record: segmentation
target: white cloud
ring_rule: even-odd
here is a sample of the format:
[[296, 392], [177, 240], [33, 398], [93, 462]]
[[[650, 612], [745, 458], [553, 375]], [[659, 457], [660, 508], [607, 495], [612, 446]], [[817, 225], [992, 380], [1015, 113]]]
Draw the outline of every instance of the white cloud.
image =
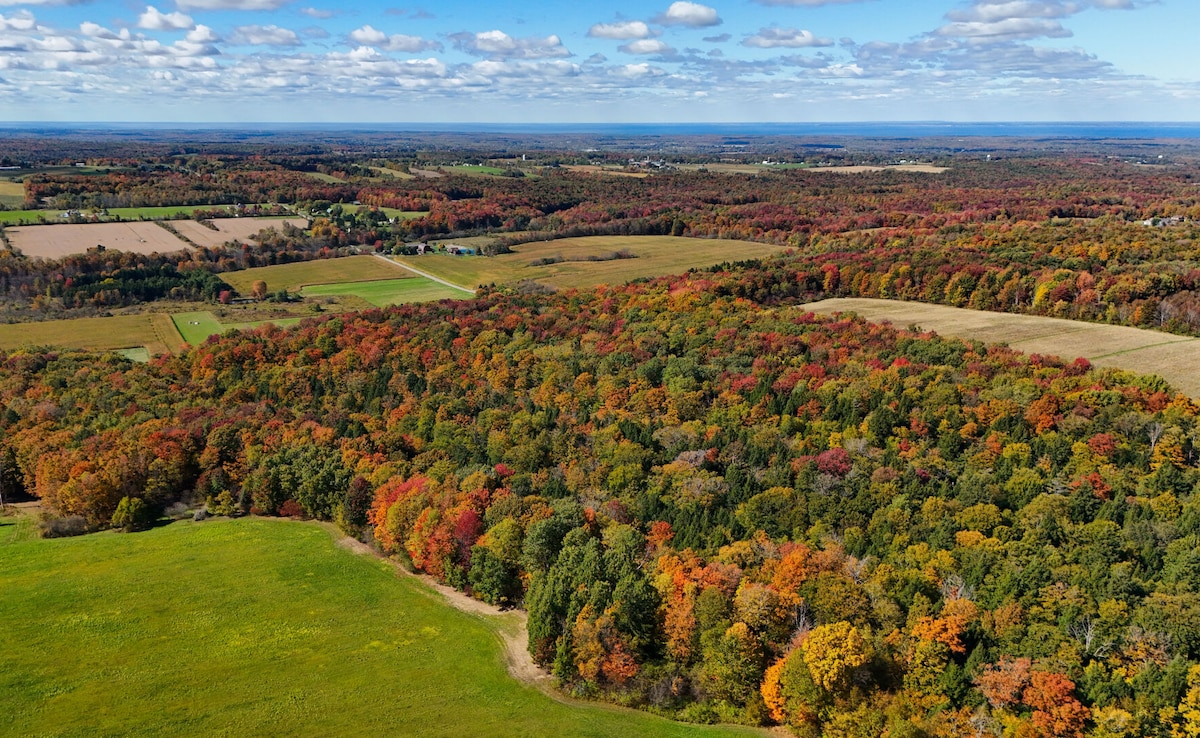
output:
[[623, 21], [609, 24], [594, 24], [589, 30], [587, 36], [595, 38], [602, 38], [618, 40], [643, 39], [653, 35], [648, 25], [641, 21]]
[[194, 20], [189, 16], [180, 12], [168, 13], [163, 13], [153, 6], [147, 6], [146, 10], [139, 16], [137, 27], [142, 29], [163, 31], [174, 30], [191, 30], [195, 25]]
[[630, 42], [619, 47], [618, 49], [626, 53], [642, 55], [659, 54], [670, 54], [674, 53], [675, 49], [663, 41], [656, 39], [643, 39]]
[[220, 40], [220, 37], [208, 26], [202, 24], [198, 25], [185, 36], [186, 41], [199, 44], [214, 43]]
[[1048, 18], [1008, 18], [994, 21], [970, 21], [954, 22], [935, 30], [933, 34], [938, 36], [967, 38], [989, 40], [1025, 40], [1042, 37], [1059, 38], [1069, 37], [1073, 34], [1056, 20]]
[[291, 30], [272, 25], [263, 26], [255, 25], [247, 25], [235, 28], [228, 38], [228, 42], [234, 45], [247, 45], [256, 46], [261, 45], [282, 47], [297, 46], [301, 44], [297, 34]]
[[176, 0], [176, 6], [182, 10], [234, 10], [253, 11], [276, 10], [290, 3], [293, 0]]
[[556, 35], [543, 37], [514, 38], [499, 30], [493, 30], [479, 33], [466, 32], [453, 34], [449, 36], [457, 49], [473, 55], [499, 59], [528, 59], [557, 58], [570, 56], [570, 52], [563, 46], [560, 38]]
[[627, 64], [613, 70], [614, 75], [622, 78], [633, 79], [661, 76], [665, 74], [665, 70], [651, 65], [647, 63], [639, 63], [637, 64]]
[[335, 15], [334, 11], [324, 9], [320, 9], [312, 7], [304, 7], [306, 8], [301, 8], [299, 12], [307, 16], [317, 19], [327, 19], [331, 18]]
[[401, 34], [389, 35], [369, 25], [365, 25], [349, 33], [349, 39], [358, 44], [376, 46], [388, 51], [396, 52], [415, 53], [432, 49], [441, 50], [443, 46], [437, 42], [424, 39], [418, 36], [412, 36]]
[[670, 5], [666, 11], [655, 18], [656, 22], [666, 25], [678, 25], [696, 28], [719, 25], [723, 22], [714, 8], [685, 0], [677, 0]]
[[28, 31], [34, 29], [36, 25], [36, 20], [32, 13], [26, 10], [19, 10], [11, 16], [0, 15], [0, 31], [12, 30], [21, 31]]
[[791, 48], [824, 47], [833, 46], [833, 39], [818, 37], [808, 30], [769, 27], [761, 29], [758, 34], [748, 37], [742, 42], [743, 46], [758, 48], [776, 48], [780, 47]]

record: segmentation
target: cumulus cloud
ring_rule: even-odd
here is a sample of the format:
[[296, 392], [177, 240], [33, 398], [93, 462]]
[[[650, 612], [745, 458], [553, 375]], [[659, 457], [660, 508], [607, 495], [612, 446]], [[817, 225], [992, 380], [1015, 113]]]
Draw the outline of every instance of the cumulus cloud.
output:
[[258, 25], [248, 25], [235, 28], [228, 38], [228, 42], [234, 45], [289, 47], [301, 45], [299, 37], [294, 31], [273, 25], [262, 26]]
[[416, 36], [400, 34], [389, 35], [369, 25], [365, 25], [349, 33], [350, 40], [358, 44], [367, 45], [378, 47], [387, 51], [413, 53], [434, 49], [442, 50], [442, 44]]
[[199, 24], [186, 35], [185, 39], [190, 42], [199, 44], [214, 43], [220, 40], [219, 36], [207, 25]]
[[732, 37], [732, 35], [728, 33], [719, 34], [719, 35], [704, 37], [702, 39], [703, 41], [711, 43], [723, 43], [729, 41]]
[[714, 8], [687, 0], [676, 0], [662, 13], [655, 17], [656, 22], [665, 25], [677, 25], [696, 28], [715, 26], [723, 22]]
[[673, 54], [676, 50], [668, 44], [658, 39], [642, 39], [632, 41], [619, 47], [620, 50], [626, 53], [642, 55], [659, 54]]
[[142, 29], [163, 31], [178, 30], [189, 30], [195, 26], [194, 20], [189, 16], [180, 12], [168, 13], [163, 13], [153, 6], [147, 6], [145, 11], [138, 18], [137, 27]]
[[500, 59], [534, 59], [567, 57], [571, 54], [562, 44], [561, 39], [556, 35], [543, 37], [514, 38], [498, 29], [479, 33], [464, 32], [453, 34], [449, 36], [457, 49], [472, 55]]
[[641, 21], [623, 21], [607, 24], [594, 24], [587, 33], [588, 37], [619, 40], [644, 39], [654, 35], [648, 25]]
[[253, 11], [276, 10], [290, 3], [293, 0], [176, 0], [176, 6], [182, 10], [236, 10]]
[[0, 14], [0, 31], [12, 30], [21, 31], [28, 31], [34, 29], [36, 25], [36, 20], [33, 14], [26, 10], [21, 10], [8, 17]]
[[335, 15], [334, 11], [312, 7], [304, 7], [306, 8], [301, 8], [299, 12], [307, 16], [317, 19], [327, 19], [331, 18]]
[[825, 47], [834, 45], [833, 39], [818, 37], [808, 30], [769, 27], [761, 29], [757, 34], [747, 37], [741, 44], [745, 46], [756, 48], [792, 48]]

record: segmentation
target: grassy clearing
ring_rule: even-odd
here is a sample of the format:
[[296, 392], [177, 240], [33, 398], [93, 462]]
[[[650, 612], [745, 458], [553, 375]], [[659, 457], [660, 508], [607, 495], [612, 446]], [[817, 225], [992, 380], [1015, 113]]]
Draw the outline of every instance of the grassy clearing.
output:
[[256, 280], [264, 280], [270, 292], [285, 289], [294, 292], [307, 285], [392, 279], [400, 279], [411, 276], [410, 272], [373, 256], [362, 255], [333, 259], [316, 260], [249, 269], [240, 271], [224, 273], [219, 276], [241, 294], [249, 295]]
[[400, 170], [382, 167], [371, 166], [371, 169], [381, 174], [390, 176], [396, 179], [411, 179], [416, 178], [412, 174]]
[[808, 304], [804, 308], [823, 313], [854, 312], [866, 319], [878, 322], [887, 321], [901, 327], [916, 325], [943, 335], [1005, 344], [1024, 352], [1059, 356], [1069, 360], [1082, 356], [1097, 366], [1162, 376], [1177, 389], [1193, 397], [1200, 397], [1200, 377], [1194, 369], [1200, 362], [1200, 339], [1135, 328], [1088, 323], [1061, 319], [971, 310], [930, 304], [863, 298], [836, 298]]
[[20, 206], [24, 201], [24, 185], [20, 182], [16, 182], [5, 180], [0, 180], [0, 203], [8, 207]]
[[345, 179], [340, 178], [330, 175], [318, 172], [305, 172], [305, 174], [311, 178], [321, 182], [342, 184], [347, 183]]
[[[395, 208], [382, 207], [378, 209], [385, 214], [388, 218], [392, 219], [411, 220], [427, 216], [429, 211], [406, 211]], [[369, 209], [369, 206], [346, 204], [342, 204], [342, 208], [344, 212], [355, 213], [362, 209]]]
[[496, 176], [504, 174], [505, 170], [499, 167], [484, 165], [457, 165], [453, 166], [444, 166], [438, 168], [447, 172], [451, 172], [470, 175], [481, 175]]
[[168, 317], [160, 315], [141, 314], [0, 325], [0, 348], [10, 350], [32, 346], [55, 346], [65, 348], [101, 351], [137, 348], [144, 349], [150, 356], [176, 351], [182, 341]]
[[7, 224], [36, 224], [44, 221], [49, 222], [60, 222], [59, 217], [61, 211], [47, 210], [8, 210], [6, 211], [0, 211], [0, 223]]
[[[762, 257], [780, 251], [778, 246], [742, 241], [718, 239], [698, 239], [664, 236], [603, 236], [530, 243], [516, 247], [513, 253], [492, 257], [433, 255], [394, 258], [398, 261], [457, 284], [468, 286], [508, 283], [529, 279], [562, 288], [624, 283], [637, 278], [679, 273], [691, 268], [708, 266], [722, 262]], [[624, 249], [636, 254], [637, 258], [595, 262], [583, 260], [590, 256], [602, 256]], [[529, 266], [534, 260], [558, 257], [565, 259], [559, 263], [540, 266]]]
[[431, 301], [443, 299], [462, 299], [468, 296], [461, 292], [423, 277], [409, 277], [411, 278], [315, 285], [306, 286], [302, 291], [304, 297], [333, 296], [356, 296], [375, 306], [383, 306], [406, 303]]
[[197, 311], [173, 314], [170, 318], [184, 341], [193, 346], [197, 346], [213, 335], [219, 335], [231, 330], [242, 330], [256, 328], [269, 323], [281, 327], [286, 327], [297, 324], [303, 318], [299, 317], [244, 322], [222, 323], [211, 311]]
[[139, 534], [105, 533], [71, 539], [15, 541], [3, 544], [5, 565], [0, 570], [0, 621], [6, 624], [6, 646], [0, 650], [0, 708], [11, 735], [74, 736], [245, 735], [343, 736], [358, 735], [425, 736], [745, 736], [753, 731], [688, 726], [625, 711], [563, 705], [507, 676], [493, 622], [452, 609], [419, 582], [397, 577], [389, 564], [338, 548], [326, 531], [313, 525], [265, 520], [179, 522]]

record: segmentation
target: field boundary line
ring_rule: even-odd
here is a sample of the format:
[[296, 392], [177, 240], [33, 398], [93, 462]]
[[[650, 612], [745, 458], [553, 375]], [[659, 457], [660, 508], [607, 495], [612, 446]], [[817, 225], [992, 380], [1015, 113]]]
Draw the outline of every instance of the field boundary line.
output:
[[475, 295], [476, 291], [450, 282], [424, 271], [408, 265], [393, 260], [381, 254], [374, 254], [375, 257], [394, 265], [412, 272], [418, 275], [439, 283], [451, 288]]

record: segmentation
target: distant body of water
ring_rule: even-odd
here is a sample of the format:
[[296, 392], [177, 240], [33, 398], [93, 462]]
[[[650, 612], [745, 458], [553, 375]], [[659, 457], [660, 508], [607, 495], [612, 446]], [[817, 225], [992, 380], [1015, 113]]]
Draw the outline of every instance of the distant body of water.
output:
[[974, 122], [710, 123], [368, 123], [280, 123], [258, 122], [216, 123], [147, 122], [143, 123], [113, 122], [0, 122], [0, 131], [25, 131], [51, 134], [68, 131], [112, 131], [117, 132], [183, 130], [314, 132], [352, 131], [357, 132], [505, 133], [514, 134], [588, 134], [606, 136], [716, 135], [721, 136], [842, 136], [888, 138], [967, 137], [1060, 138], [1098, 139], [1200, 138], [1200, 123], [1121, 122]]

